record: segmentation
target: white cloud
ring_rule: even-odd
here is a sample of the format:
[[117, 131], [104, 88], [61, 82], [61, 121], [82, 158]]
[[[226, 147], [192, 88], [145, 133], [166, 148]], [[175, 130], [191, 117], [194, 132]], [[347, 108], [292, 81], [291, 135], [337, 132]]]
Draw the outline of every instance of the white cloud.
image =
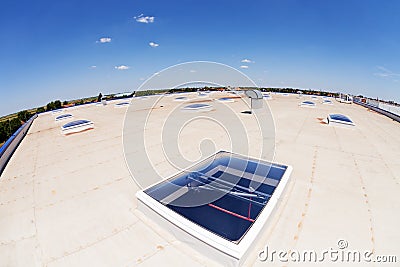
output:
[[109, 43], [113, 40], [109, 37], [103, 37], [101, 38], [97, 41], [95, 42], [100, 43]]
[[190, 70], [190, 73], [196, 73], [198, 71], [194, 70]]
[[239, 67], [243, 69], [248, 69], [250, 67], [246, 65], [242, 65], [242, 66]]
[[120, 66], [115, 66], [115, 69], [120, 70], [126, 70], [130, 68], [129, 66], [123, 65], [118, 65]]
[[400, 73], [395, 73], [392, 71], [382, 66], [377, 66], [377, 69], [381, 72], [374, 73], [375, 76], [383, 77], [384, 78], [388, 78], [386, 77], [390, 78], [399, 77], [400, 75]]
[[158, 47], [159, 45], [159, 44], [152, 42], [151, 42], [148, 44], [152, 47]]
[[388, 77], [391, 75], [387, 73], [374, 73], [375, 76], [384, 77]]
[[253, 63], [255, 62], [249, 59], [244, 59], [240, 61], [243, 63]]
[[154, 16], [144, 16], [144, 14], [142, 14], [136, 17], [133, 18], [138, 22], [141, 23], [149, 24], [147, 23], [153, 23], [155, 18]]
[[98, 67], [95, 65], [90, 66], [91, 69], [94, 69]]

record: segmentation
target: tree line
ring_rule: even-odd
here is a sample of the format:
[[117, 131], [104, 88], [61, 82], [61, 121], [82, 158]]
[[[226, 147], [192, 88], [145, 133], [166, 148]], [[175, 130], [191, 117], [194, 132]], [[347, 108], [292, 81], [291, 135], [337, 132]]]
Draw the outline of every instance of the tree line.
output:
[[[36, 112], [25, 110], [18, 112], [16, 116], [14, 118], [1, 121], [0, 124], [0, 144], [8, 140], [18, 129], [23, 124], [27, 121], [36, 113], [42, 113], [42, 112], [54, 110], [62, 108], [62, 104], [60, 100], [56, 100], [51, 102], [46, 105], [46, 107], [40, 107], [36, 109]], [[68, 102], [64, 101], [64, 105], [68, 104]]]
[[98, 97], [92, 97], [73, 101], [67, 102], [69, 101], [63, 101], [57, 100], [49, 102], [46, 106], [39, 107], [34, 110], [29, 110], [31, 111], [26, 110], [18, 112], [16, 116], [7, 116], [12, 118], [0, 121], [0, 145], [9, 139], [18, 129], [23, 124], [36, 113], [39, 114], [48, 111], [56, 110], [64, 107], [70, 104], [77, 105], [81, 105], [90, 102], [101, 101], [102, 97], [101, 92]]
[[33, 116], [34, 115], [30, 112], [26, 110], [17, 113], [17, 116], [14, 118], [5, 120], [5, 121], [0, 122], [0, 143], [2, 143], [6, 141], [13, 133], [17, 131], [19, 127]]

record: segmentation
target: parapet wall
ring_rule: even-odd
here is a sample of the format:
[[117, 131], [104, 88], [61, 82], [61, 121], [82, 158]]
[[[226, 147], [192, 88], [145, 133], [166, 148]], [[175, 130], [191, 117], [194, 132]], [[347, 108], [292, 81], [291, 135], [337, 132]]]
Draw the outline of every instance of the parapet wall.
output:
[[36, 114], [35, 114], [14, 133], [0, 148], [0, 175], [1, 175], [11, 157], [16, 149], [27, 133], [31, 125], [38, 115]]

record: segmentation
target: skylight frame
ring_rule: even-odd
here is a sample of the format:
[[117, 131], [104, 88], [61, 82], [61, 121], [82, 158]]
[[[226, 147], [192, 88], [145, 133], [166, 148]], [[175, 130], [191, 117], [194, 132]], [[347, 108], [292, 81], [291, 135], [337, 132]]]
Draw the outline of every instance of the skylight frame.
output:
[[[67, 134], [81, 132], [89, 129], [93, 129], [94, 128], [94, 124], [92, 121], [84, 119], [80, 119], [82, 120], [76, 120], [65, 124], [61, 126], [61, 133], [65, 135]], [[73, 124], [76, 123], [79, 122], [79, 124]]]
[[[146, 193], [145, 191], [154, 187], [169, 179], [176, 177], [179, 173], [171, 176], [163, 181], [152, 185], [143, 190], [137, 192], [136, 195], [139, 204], [145, 209], [150, 211], [154, 217], [162, 220], [168, 223], [168, 228], [172, 225], [183, 232], [187, 235], [198, 240], [207, 247], [212, 249], [211, 253], [219, 252], [228, 257], [236, 262], [240, 261], [247, 253], [265, 226], [267, 221], [270, 217], [280, 200], [290, 178], [292, 167], [288, 165], [283, 165], [256, 159], [252, 159], [264, 163], [283, 167], [286, 169], [269, 200], [253, 223], [237, 244], [191, 221], [182, 215], [164, 205]], [[220, 151], [208, 158], [187, 168], [186, 170], [192, 170], [214, 156], [219, 153], [230, 153], [231, 156], [251, 159], [241, 155], [224, 151]]]
[[[327, 118], [328, 124], [334, 123], [344, 125], [355, 126], [355, 124], [353, 120], [349, 117], [345, 115], [341, 114], [329, 114]], [[341, 116], [345, 118], [350, 121], [341, 120], [336, 118], [335, 117], [340, 116]], [[332, 116], [336, 116], [334, 117]]]

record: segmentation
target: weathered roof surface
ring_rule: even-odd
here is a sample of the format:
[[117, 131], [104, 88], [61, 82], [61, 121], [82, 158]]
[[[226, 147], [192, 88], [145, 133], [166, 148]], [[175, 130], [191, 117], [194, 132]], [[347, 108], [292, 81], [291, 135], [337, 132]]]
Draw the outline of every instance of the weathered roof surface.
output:
[[[164, 230], [136, 209], [137, 204], [135, 194], [139, 188], [134, 181], [126, 165], [123, 151], [122, 132], [125, 109], [115, 109], [113, 105], [102, 106], [86, 105], [68, 111], [77, 119], [89, 119], [95, 123], [95, 129], [67, 136], [61, 134], [59, 125], [51, 114], [43, 114], [38, 117], [10, 161], [0, 179], [0, 266], [134, 266], [177, 265], [195, 266], [216, 264]], [[374, 250], [377, 254], [399, 255], [400, 223], [400, 125], [383, 116], [356, 105], [340, 104], [335, 101], [329, 106], [318, 103], [315, 109], [300, 109], [298, 103], [306, 99], [294, 95], [284, 96], [278, 94], [268, 101], [274, 117], [276, 129], [276, 148], [275, 161], [293, 166], [293, 172], [281, 203], [245, 264], [249, 265], [264, 266], [265, 262], [257, 260], [258, 253], [266, 245], [271, 249], [313, 249], [319, 251], [335, 247], [339, 238], [349, 242], [349, 248], [357, 250]], [[330, 113], [339, 113], [347, 115], [356, 123], [355, 127], [333, 127], [320, 121]], [[188, 131], [187, 135], [183, 132], [181, 143], [189, 157], [196, 158], [199, 153], [198, 145], [193, 141], [198, 133]], [[161, 129], [159, 123], [149, 123], [147, 127], [151, 153], [157, 157], [161, 140], [151, 137]], [[167, 162], [161, 160], [154, 165], [165, 178], [177, 171]], [[164, 98], [164, 111], [179, 104], [171, 98]], [[221, 149], [227, 145], [224, 136], [215, 135]], [[236, 102], [229, 104], [239, 113], [243, 108]], [[222, 98], [224, 93], [215, 93], [214, 99]], [[210, 125], [199, 125], [210, 133]], [[251, 143], [251, 149], [257, 150], [257, 143]], [[197, 94], [191, 94], [188, 98], [195, 98]], [[273, 262], [280, 267], [282, 262]]]

